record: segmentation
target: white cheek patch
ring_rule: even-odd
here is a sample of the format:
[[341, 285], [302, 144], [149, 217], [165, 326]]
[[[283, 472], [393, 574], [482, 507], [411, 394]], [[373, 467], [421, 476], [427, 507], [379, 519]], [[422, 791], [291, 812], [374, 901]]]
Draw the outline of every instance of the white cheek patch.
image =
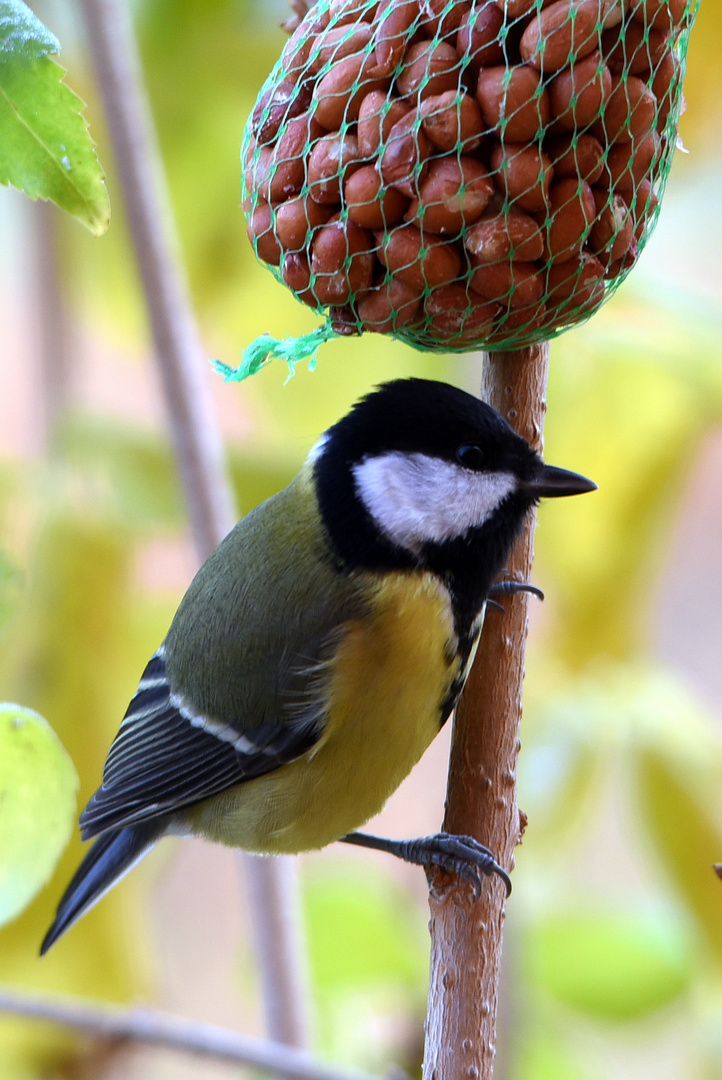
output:
[[415, 552], [428, 542], [442, 543], [462, 535], [472, 528], [482, 526], [517, 486], [516, 478], [509, 472], [473, 472], [451, 462], [419, 453], [388, 452], [365, 460], [354, 468], [354, 477], [359, 497], [381, 530], [398, 545]]

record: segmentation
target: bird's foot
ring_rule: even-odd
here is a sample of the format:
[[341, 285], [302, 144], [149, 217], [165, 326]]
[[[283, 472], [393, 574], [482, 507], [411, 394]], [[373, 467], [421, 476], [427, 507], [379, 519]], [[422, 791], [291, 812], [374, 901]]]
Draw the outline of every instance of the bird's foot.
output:
[[506, 871], [497, 863], [489, 849], [471, 837], [440, 832], [434, 835], [405, 841], [382, 838], [363, 833], [352, 833], [340, 838], [344, 842], [383, 851], [409, 862], [426, 867], [436, 866], [471, 883], [474, 893], [474, 899], [478, 901], [481, 891], [481, 874], [488, 876], [496, 873], [504, 882], [507, 898], [511, 892], [511, 881]]

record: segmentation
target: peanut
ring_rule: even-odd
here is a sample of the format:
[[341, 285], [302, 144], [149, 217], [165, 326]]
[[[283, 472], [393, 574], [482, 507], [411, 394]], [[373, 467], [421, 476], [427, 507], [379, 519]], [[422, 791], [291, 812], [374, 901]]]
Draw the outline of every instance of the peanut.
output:
[[640, 242], [648, 225], [652, 220], [659, 204], [659, 199], [650, 181], [644, 179], [639, 185], [636, 191], [633, 206], [635, 226], [635, 239]]
[[668, 50], [661, 60], [656, 70], [652, 84], [652, 90], [657, 101], [657, 130], [662, 131], [668, 119], [672, 104], [678, 90], [681, 76], [680, 61], [674, 52]]
[[469, 65], [474, 71], [484, 66], [498, 65], [504, 61], [504, 53], [499, 34], [504, 22], [502, 11], [493, 0], [472, 8], [464, 17], [459, 28], [456, 41], [456, 49], [460, 56], [468, 60]]
[[637, 259], [639, 254], [639, 248], [635, 239], [628, 251], [618, 259], [609, 264], [605, 271], [605, 279], [609, 280], [629, 271], [633, 266]]
[[400, 63], [409, 42], [411, 29], [420, 18], [419, 0], [389, 0], [382, 6], [375, 36], [375, 59], [379, 70], [390, 76]]
[[279, 243], [286, 252], [306, 250], [314, 229], [327, 222], [334, 212], [334, 208], [330, 206], [323, 206], [311, 199], [300, 196], [283, 203], [277, 207], [275, 214], [275, 232]]
[[281, 260], [281, 250], [273, 228], [271, 209], [267, 202], [259, 200], [247, 219], [246, 227], [249, 240], [253, 245], [258, 256], [268, 264], [278, 266]]
[[549, 215], [545, 225], [545, 242], [547, 258], [559, 263], [571, 258], [581, 250], [596, 214], [594, 197], [590, 184], [571, 178], [561, 180], [552, 184], [549, 194]]
[[491, 160], [495, 182], [500, 189], [514, 205], [514, 209], [533, 211], [544, 211], [547, 205], [548, 194], [553, 174], [551, 162], [547, 154], [536, 145], [531, 145], [508, 143], [499, 143], [492, 149]]
[[603, 118], [594, 126], [594, 134], [607, 143], [632, 140], [641, 141], [653, 129], [656, 119], [656, 100], [653, 93], [640, 78], [633, 76], [627, 78], [620, 76], [612, 76], [612, 89], [603, 112]]
[[625, 13], [625, 7], [629, 0], [601, 0], [600, 12], [602, 27], [605, 31], [618, 25], [623, 21]]
[[391, 99], [382, 91], [375, 91], [365, 96], [360, 106], [357, 133], [359, 149], [363, 158], [375, 158], [381, 144], [386, 141], [391, 130], [395, 123], [411, 111], [410, 106], [397, 99]]
[[374, 244], [371, 234], [352, 221], [344, 222], [338, 219], [332, 219], [326, 224], [321, 226], [316, 233], [311, 248], [311, 269], [313, 276], [313, 292], [322, 305], [344, 305], [351, 299], [352, 295], [371, 287], [375, 263]]
[[369, 3], [369, 0], [330, 0], [329, 9], [327, 14], [329, 21], [338, 26], [365, 21], [371, 22], [376, 14], [378, 5]]
[[426, 319], [425, 328], [430, 335], [440, 341], [460, 345], [468, 341], [476, 341], [484, 338], [491, 329], [495, 317], [501, 308], [496, 304], [483, 301], [463, 284], [450, 284], [433, 289], [428, 295], [424, 304]]
[[675, 30], [683, 21], [687, 8], [687, 0], [632, 0], [630, 7], [632, 19], [640, 22], [647, 27], [668, 32]]
[[600, 142], [590, 134], [585, 133], [575, 138], [571, 135], [545, 144], [553, 166], [555, 179], [575, 177], [593, 184], [600, 179], [604, 171], [604, 150]]
[[455, 48], [446, 42], [423, 41], [413, 45], [408, 49], [404, 65], [396, 79], [396, 87], [398, 94], [414, 103], [450, 90], [459, 90], [460, 70], [460, 60]]
[[602, 51], [610, 71], [618, 75], [625, 71], [629, 74], [642, 75], [656, 69], [669, 50], [669, 34], [663, 31], [651, 29], [647, 31], [639, 22], [632, 21], [605, 32], [602, 39]]
[[592, 123], [599, 115], [612, 90], [612, 76], [608, 68], [603, 63], [599, 52], [594, 52], [582, 60], [575, 63], [558, 74], [552, 81], [549, 87], [549, 96], [552, 114], [560, 125], [570, 131], [576, 131]]
[[595, 189], [593, 193], [597, 215], [589, 237], [589, 250], [606, 263], [619, 259], [628, 251], [634, 239], [634, 221], [628, 205], [620, 195], [609, 195], [605, 190]]
[[534, 263], [507, 260], [495, 263], [480, 264], [474, 268], [470, 280], [470, 287], [487, 300], [500, 303], [511, 308], [529, 307], [539, 301], [543, 294], [543, 280]]
[[475, 100], [465, 93], [451, 90], [443, 94], [426, 98], [418, 109], [422, 120], [422, 128], [434, 147], [445, 152], [450, 152], [459, 149], [463, 154], [473, 150], [480, 144], [483, 127], [481, 113]]
[[432, 160], [426, 177], [421, 183], [419, 201], [411, 204], [406, 220], [412, 221], [418, 215], [420, 219], [419, 223], [425, 231], [442, 234], [457, 234], [477, 220], [485, 211], [494, 192], [494, 185], [485, 167], [473, 158], [452, 156]]
[[604, 266], [596, 257], [584, 252], [562, 263], [552, 263], [547, 274], [547, 290], [550, 303], [563, 310], [599, 302], [604, 295]]
[[523, 60], [544, 73], [559, 71], [572, 62], [576, 62], [600, 47], [599, 0], [558, 0], [533, 16], [521, 37], [520, 50]]
[[379, 75], [375, 68], [373, 54], [356, 53], [339, 61], [317, 82], [313, 92], [312, 108], [315, 119], [328, 131], [338, 130], [344, 122], [349, 124], [357, 120], [361, 102], [366, 95], [374, 90], [388, 90], [389, 79]]
[[532, 262], [542, 258], [544, 245], [540, 227], [532, 217], [521, 212], [512, 210], [505, 213], [482, 219], [467, 232], [464, 242], [466, 248], [472, 257], [474, 264], [499, 262], [505, 259], [528, 262]]
[[314, 141], [318, 128], [311, 116], [307, 113], [290, 119], [271, 152], [271, 170], [269, 178], [269, 201], [280, 202], [299, 193], [306, 177], [306, 165], [305, 154], [306, 146]]
[[277, 203], [294, 196], [300, 192], [305, 179], [305, 163], [303, 152], [305, 145], [309, 138], [309, 119], [307, 115], [291, 119], [287, 124], [284, 132], [274, 147], [264, 146], [257, 150], [250, 168], [250, 181], [249, 190], [254, 189], [268, 202]]
[[422, 297], [421, 291], [412, 287], [395, 276], [391, 279], [365, 293], [359, 299], [356, 306], [359, 320], [363, 323], [365, 330], [381, 333], [391, 333], [400, 328], [415, 323], [421, 309]]
[[340, 204], [342, 181], [360, 167], [360, 155], [356, 136], [336, 134], [326, 135], [318, 140], [312, 148], [308, 160], [308, 186], [311, 199], [318, 203], [327, 204]]
[[317, 19], [312, 22], [306, 18], [294, 31], [284, 49], [281, 58], [282, 69], [286, 77], [290, 76], [294, 84], [306, 70], [311, 50], [318, 34], [322, 32], [327, 22], [327, 16]]
[[312, 48], [308, 70], [314, 74], [326, 70], [344, 58], [367, 49], [373, 38], [374, 31], [370, 23], [359, 22], [355, 24], [335, 25], [327, 27], [316, 39]]
[[479, 70], [476, 97], [483, 117], [487, 124], [509, 142], [522, 142], [536, 138], [549, 121], [550, 113], [549, 95], [542, 86], [539, 72], [530, 66], [522, 65], [510, 69], [502, 65]]
[[420, 292], [425, 289], [451, 283], [460, 275], [461, 259], [455, 247], [434, 236], [422, 233], [416, 225], [408, 224], [384, 233], [377, 232], [375, 236], [379, 246], [378, 257], [389, 272]]
[[472, 6], [470, 0], [455, 0], [454, 5], [448, 6], [448, 0], [421, 0], [420, 6], [421, 14], [421, 27], [428, 37], [446, 38], [456, 34], [464, 18], [469, 14]]
[[391, 129], [386, 143], [382, 146], [379, 161], [379, 170], [385, 184], [396, 187], [404, 194], [411, 198], [418, 194], [419, 184], [424, 173], [424, 163], [430, 152], [430, 143], [422, 129], [418, 110], [412, 110], [400, 119]]
[[409, 205], [409, 199], [395, 188], [383, 186], [381, 178], [375, 166], [365, 165], [349, 176], [344, 185], [344, 200], [350, 219], [366, 229], [375, 230], [396, 225], [401, 221]]
[[614, 143], [607, 154], [607, 165], [611, 186], [622, 193], [631, 192], [649, 173], [660, 156], [661, 148], [659, 137], [655, 131], [650, 131], [646, 137], [639, 142], [635, 140], [631, 143]]
[[252, 120], [258, 141], [261, 145], [272, 142], [276, 137], [281, 126], [285, 122], [305, 112], [310, 104], [312, 92], [310, 85], [305, 83], [299, 84], [295, 78], [289, 76], [283, 79], [263, 94], [254, 108]]
[[295, 252], [286, 255], [281, 266], [282, 279], [301, 301], [315, 309], [319, 308], [319, 303], [310, 286], [311, 280], [311, 272], [308, 258], [305, 253]]

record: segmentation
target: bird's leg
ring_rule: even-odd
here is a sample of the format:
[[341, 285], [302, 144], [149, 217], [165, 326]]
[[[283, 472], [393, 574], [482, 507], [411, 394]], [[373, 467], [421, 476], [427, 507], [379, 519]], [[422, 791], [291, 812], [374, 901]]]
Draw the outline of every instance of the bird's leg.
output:
[[363, 833], [353, 832], [339, 839], [343, 842], [383, 851], [409, 862], [426, 867], [437, 866], [470, 882], [474, 888], [475, 899], [479, 898], [481, 890], [480, 873], [487, 875], [497, 874], [505, 884], [507, 898], [512, 888], [509, 876], [497, 862], [489, 850], [473, 838], [441, 832], [432, 836], [403, 841], [383, 838]]

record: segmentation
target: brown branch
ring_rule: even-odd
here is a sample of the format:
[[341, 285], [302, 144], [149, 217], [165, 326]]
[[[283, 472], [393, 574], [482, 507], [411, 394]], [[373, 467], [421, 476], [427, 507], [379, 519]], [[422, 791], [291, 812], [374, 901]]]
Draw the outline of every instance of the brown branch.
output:
[[61, 1024], [107, 1040], [131, 1040], [240, 1064], [298, 1080], [379, 1080], [370, 1075], [354, 1070], [342, 1070], [315, 1060], [308, 1053], [274, 1042], [259, 1039], [205, 1023], [191, 1021], [146, 1008], [121, 1009], [78, 1000], [31, 995], [6, 988], [0, 988], [0, 1012]]
[[[94, 67], [104, 101], [132, 239], [152, 330], [157, 364], [168, 413], [172, 439], [187, 500], [192, 531], [199, 560], [205, 559], [234, 524], [233, 498], [224, 467], [221, 437], [212, 403], [208, 375], [210, 371], [188, 297], [178, 255], [180, 248], [172, 223], [172, 216], [130, 16], [130, 6], [122, 0], [82, 0]], [[274, 859], [248, 858], [246, 862], [247, 876], [261, 879], [251, 895], [262, 894], [265, 903], [252, 909], [261, 948], [259, 961], [269, 995], [264, 1003], [269, 1034], [280, 1040], [291, 1036], [299, 1042], [306, 1038], [306, 997], [299, 982], [300, 961], [287, 962], [299, 949], [293, 919], [283, 891], [291, 870]], [[278, 1031], [273, 1028], [274, 1017], [285, 1018]]]
[[[529, 598], [524, 594], [504, 601], [505, 615], [489, 612], [474, 666], [455, 715], [444, 828], [453, 833], [472, 835], [488, 846], [506, 869], [513, 867], [514, 851], [523, 831], [523, 818], [516, 804], [516, 775]], [[430, 895], [432, 948], [424, 1080], [490, 1080], [493, 1074], [504, 908], [504, 887], [496, 877], [484, 882], [480, 901], [473, 903], [471, 889], [454, 885], [435, 874]], [[537, 450], [541, 449], [548, 363], [548, 344], [524, 350], [489, 354], [485, 359], [481, 397], [499, 411]], [[532, 561], [535, 514], [530, 514], [524, 533], [509, 558], [507, 578], [529, 581]]]

